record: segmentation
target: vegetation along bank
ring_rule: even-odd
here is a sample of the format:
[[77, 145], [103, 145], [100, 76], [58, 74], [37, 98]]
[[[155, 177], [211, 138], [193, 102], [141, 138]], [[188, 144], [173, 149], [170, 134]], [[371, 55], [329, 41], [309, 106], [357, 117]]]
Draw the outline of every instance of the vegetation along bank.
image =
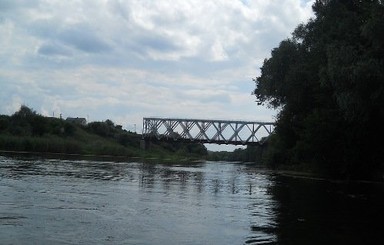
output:
[[282, 41], [278, 47], [272, 50], [271, 57], [265, 60], [261, 70], [261, 75], [255, 79], [256, 87], [253, 92], [258, 103], [279, 110], [274, 134], [270, 139], [266, 158], [269, 165], [278, 168], [287, 168], [307, 170], [324, 173], [340, 178], [384, 180], [384, 153], [383, 149], [384, 121], [384, 1], [326, 0], [316, 0], [313, 6], [315, 16], [306, 23], [298, 26], [294, 31], [291, 38]]

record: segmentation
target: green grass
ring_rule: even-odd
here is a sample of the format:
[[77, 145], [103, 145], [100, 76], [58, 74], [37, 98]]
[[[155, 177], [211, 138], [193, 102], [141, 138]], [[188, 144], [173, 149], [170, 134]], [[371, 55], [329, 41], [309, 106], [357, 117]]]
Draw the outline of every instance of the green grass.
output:
[[47, 134], [42, 136], [18, 136], [6, 134], [0, 134], [0, 150], [5, 151], [21, 152], [40, 153], [69, 154], [73, 155], [74, 154], [86, 156], [94, 155], [95, 156], [104, 156], [134, 158], [151, 159], [157, 161], [175, 162], [184, 161], [193, 161], [203, 159], [204, 156], [197, 154], [188, 153], [182, 150], [176, 151], [172, 151], [156, 144], [151, 144], [150, 149], [144, 150], [138, 147], [124, 146], [112, 139], [103, 137], [89, 133], [79, 127], [77, 127], [75, 134], [70, 137], [59, 137], [61, 136]]
[[20, 110], [11, 116], [4, 115], [0, 115], [0, 151], [17, 152], [26, 152], [44, 154], [61, 154], [89, 156], [114, 156], [131, 158], [132, 157], [176, 161], [184, 159], [200, 159], [205, 157], [207, 151], [203, 145], [197, 144], [186, 144], [179, 142], [152, 142], [148, 150], [144, 150], [140, 148], [141, 135], [123, 130], [121, 125], [115, 125], [110, 119], [103, 122], [91, 122], [86, 125], [81, 125], [57, 118], [53, 118], [41, 116], [31, 109], [25, 106], [21, 106]]

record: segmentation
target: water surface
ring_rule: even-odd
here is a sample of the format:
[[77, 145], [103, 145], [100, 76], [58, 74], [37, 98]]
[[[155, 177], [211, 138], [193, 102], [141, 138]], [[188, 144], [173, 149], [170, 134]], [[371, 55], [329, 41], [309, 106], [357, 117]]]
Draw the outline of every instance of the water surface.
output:
[[19, 159], [0, 156], [0, 244], [360, 244], [383, 244], [382, 228], [383, 212], [383, 189], [381, 184], [349, 184], [281, 176], [252, 165], [223, 162], [208, 162], [188, 164], [164, 164], [129, 162], [111, 162], [35, 159]]

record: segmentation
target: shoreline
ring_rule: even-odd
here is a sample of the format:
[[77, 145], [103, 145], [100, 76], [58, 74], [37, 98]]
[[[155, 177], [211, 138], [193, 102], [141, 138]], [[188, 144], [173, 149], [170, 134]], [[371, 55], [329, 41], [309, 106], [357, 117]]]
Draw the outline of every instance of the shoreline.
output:
[[374, 184], [384, 184], [384, 179], [380, 181], [381, 180], [377, 180], [347, 179], [337, 179], [327, 176], [319, 174], [309, 172], [305, 172], [290, 170], [271, 170], [276, 174], [283, 176], [298, 179], [304, 179], [318, 181], [324, 181], [334, 183], [342, 184], [353, 183]]
[[151, 156], [145, 157], [147, 156], [136, 156], [116, 155], [112, 155], [100, 154], [102, 155], [94, 154], [87, 154], [65, 153], [38, 152], [18, 151], [0, 150], [0, 156], [16, 156], [35, 157], [39, 157], [51, 159], [76, 160], [83, 160], [106, 161], [110, 161], [117, 162], [126, 161], [131, 162], [135, 161], [148, 162], [155, 162], [155, 161], [164, 163], [169, 162], [167, 163], [182, 162], [199, 162], [204, 161], [204, 159], [188, 158], [173, 159], [169, 158], [163, 158]]
[[[162, 158], [150, 156], [146, 157], [139, 156], [131, 157], [133, 156], [116, 155], [112, 155], [82, 154], [55, 153], [39, 152], [17, 151], [0, 150], [0, 156], [11, 156], [40, 157], [50, 159], [77, 160], [85, 160], [104, 161], [119, 162], [126, 161], [131, 162], [138, 161], [142, 162], [171, 163], [196, 163], [210, 160], [191, 158], [184, 158], [176, 159], [166, 158]], [[318, 181], [325, 181], [333, 183], [355, 183], [378, 184], [384, 184], [384, 178], [382, 181], [376, 180], [355, 180], [337, 179], [327, 176], [315, 173], [295, 170], [273, 169], [269, 168], [268, 166], [264, 166], [270, 173], [286, 177], [298, 179], [304, 179]], [[238, 162], [241, 164], [251, 164], [248, 162]]]

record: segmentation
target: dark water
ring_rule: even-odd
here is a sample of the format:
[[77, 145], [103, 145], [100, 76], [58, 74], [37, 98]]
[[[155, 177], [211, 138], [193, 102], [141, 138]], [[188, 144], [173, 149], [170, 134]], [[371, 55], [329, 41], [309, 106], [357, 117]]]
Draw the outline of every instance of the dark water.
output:
[[143, 163], [80, 161], [33, 159], [20, 159], [0, 157], [0, 244], [384, 244], [384, 189], [382, 184], [354, 183], [341, 183], [280, 176], [250, 165], [221, 162], [207, 162], [184, 165], [180, 164], [169, 165], [165, 164]]

